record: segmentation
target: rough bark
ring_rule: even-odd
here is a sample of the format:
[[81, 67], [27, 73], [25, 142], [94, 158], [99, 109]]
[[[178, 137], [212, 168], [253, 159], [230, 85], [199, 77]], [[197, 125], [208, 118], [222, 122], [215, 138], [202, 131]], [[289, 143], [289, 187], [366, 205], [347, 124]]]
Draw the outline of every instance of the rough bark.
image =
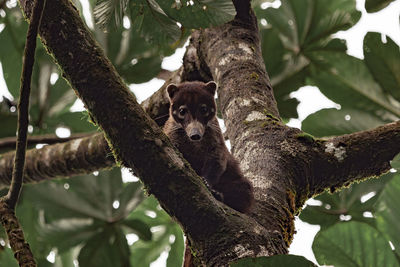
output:
[[[40, 149], [31, 149], [26, 152], [26, 161], [24, 173], [24, 183], [31, 183], [61, 177], [77, 175], [92, 172], [100, 169], [109, 168], [115, 165], [115, 160], [107, 143], [102, 134], [98, 133], [94, 135], [84, 138], [75, 139], [68, 142], [45, 146]], [[4, 154], [0, 155], [0, 183], [3, 187], [9, 185], [11, 176], [15, 152], [9, 152]]]

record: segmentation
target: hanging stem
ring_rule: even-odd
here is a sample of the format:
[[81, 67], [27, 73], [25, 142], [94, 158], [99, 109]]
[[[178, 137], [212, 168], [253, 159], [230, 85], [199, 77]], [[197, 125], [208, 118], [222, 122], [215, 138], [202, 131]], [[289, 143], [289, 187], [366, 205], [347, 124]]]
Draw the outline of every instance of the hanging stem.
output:
[[27, 142], [27, 132], [29, 121], [29, 99], [31, 87], [31, 78], [33, 69], [36, 44], [36, 39], [45, 1], [46, 0], [36, 0], [34, 4], [33, 11], [28, 29], [23, 61], [23, 67], [21, 77], [21, 81], [20, 96], [18, 106], [17, 144], [16, 145], [16, 154], [15, 158], [11, 185], [5, 200], [10, 209], [14, 210], [20, 194], [23, 179], [23, 175]]
[[27, 267], [35, 267], [37, 266], [28, 243], [25, 241], [23, 231], [19, 224], [18, 219], [15, 215], [15, 207], [19, 197], [23, 180], [26, 147], [27, 145], [27, 131], [29, 122], [28, 118], [30, 89], [31, 79], [34, 62], [34, 57], [36, 46], [36, 39], [44, 7], [45, 0], [35, 0], [33, 10], [30, 20], [30, 23], [27, 34], [23, 60], [23, 66], [21, 78], [20, 96], [18, 106], [18, 116], [17, 135], [16, 154], [15, 158], [11, 184], [7, 195], [0, 200], [0, 215], [2, 225], [6, 231], [9, 241], [11, 247], [14, 252], [14, 255], [20, 266]]

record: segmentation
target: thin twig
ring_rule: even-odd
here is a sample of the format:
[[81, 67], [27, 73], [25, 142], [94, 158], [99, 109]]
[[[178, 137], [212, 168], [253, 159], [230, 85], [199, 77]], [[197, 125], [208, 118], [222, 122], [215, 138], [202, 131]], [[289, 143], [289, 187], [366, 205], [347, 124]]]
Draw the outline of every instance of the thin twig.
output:
[[[76, 139], [86, 137], [94, 134], [91, 132], [89, 133], [82, 133], [74, 134], [68, 137], [64, 138], [58, 137], [57, 135], [53, 134], [40, 135], [36, 136], [32, 136], [28, 137], [27, 141], [27, 145], [46, 144], [51, 144], [67, 142]], [[8, 137], [0, 139], [0, 149], [10, 149], [15, 148], [17, 142], [15, 137]]]
[[12, 178], [12, 182], [6, 198], [6, 202], [9, 207], [14, 210], [20, 194], [22, 184], [25, 159], [25, 154], [27, 143], [27, 130], [29, 122], [28, 118], [29, 106], [30, 87], [36, 46], [36, 39], [42, 15], [45, 0], [36, 0], [34, 4], [32, 15], [27, 34], [23, 60], [23, 67], [21, 77], [21, 81], [20, 96], [18, 106], [18, 114], [17, 137], [16, 153]]

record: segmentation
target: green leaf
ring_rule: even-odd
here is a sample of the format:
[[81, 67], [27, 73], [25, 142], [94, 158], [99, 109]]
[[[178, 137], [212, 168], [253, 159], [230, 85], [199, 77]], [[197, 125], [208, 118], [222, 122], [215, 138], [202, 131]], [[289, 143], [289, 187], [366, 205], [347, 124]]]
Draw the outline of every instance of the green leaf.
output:
[[49, 244], [57, 248], [58, 253], [64, 253], [69, 249], [78, 245], [84, 243], [88, 240], [93, 236], [98, 233], [98, 227], [95, 225], [93, 225], [93, 220], [89, 219], [63, 219], [49, 223], [51, 224], [42, 225], [40, 229], [40, 236]]
[[46, 120], [47, 126], [46, 130], [54, 132], [58, 127], [65, 127], [71, 130], [71, 134], [72, 133], [92, 132], [97, 131], [98, 128], [89, 122], [88, 114], [85, 110], [84, 112], [66, 112], [53, 115], [55, 116], [50, 117]]
[[320, 47], [330, 39], [332, 34], [338, 31], [347, 29], [356, 23], [360, 17], [361, 13], [355, 10], [355, 1], [339, 0], [341, 1], [317, 0], [289, 0], [287, 1], [282, 1], [282, 5], [278, 9], [270, 8], [266, 9], [263, 13], [268, 23], [272, 24], [273, 27], [279, 31], [282, 42], [287, 49], [295, 53]]
[[398, 171], [400, 171], [400, 153], [398, 153], [393, 159], [390, 163], [392, 167], [393, 168], [397, 170]]
[[[375, 213], [374, 205], [382, 191], [390, 180], [393, 179], [394, 175], [389, 173], [378, 178], [373, 178], [358, 184], [353, 184], [351, 187], [343, 189], [339, 192], [332, 194], [327, 192], [315, 198], [317, 200], [322, 202], [321, 205], [307, 205], [300, 215], [300, 219], [311, 224], [319, 224], [323, 230], [337, 223], [343, 223], [341, 216], [350, 215], [352, 221], [364, 222], [374, 226], [375, 224], [375, 219], [363, 216], [365, 212]], [[362, 202], [361, 198], [370, 193], [374, 194], [369, 200]]]
[[7, 137], [12, 137], [16, 136], [17, 126], [17, 115], [16, 113], [6, 112], [8, 113], [0, 112], [1, 127], [0, 128], [0, 138]]
[[167, 263], [167, 267], [183, 266], [182, 265], [182, 261], [183, 263], [185, 245], [184, 242], [183, 233], [179, 226], [177, 224], [176, 227], [174, 227], [173, 231], [175, 238], [174, 242], [171, 244], [171, 248], [168, 254]]
[[367, 11], [367, 12], [372, 13], [372, 12], [376, 12], [388, 6], [390, 3], [394, 1], [395, 0], [366, 0], [365, 3], [365, 7]]
[[335, 102], [341, 105], [342, 108], [350, 108], [363, 110], [388, 121], [395, 120], [400, 116], [400, 109], [391, 104], [386, 93], [384, 93], [382, 89], [374, 80], [368, 69], [362, 60], [356, 58], [342, 53], [319, 52], [314, 54], [313, 62], [318, 62], [314, 67], [312, 75], [310, 80], [311, 84], [318, 86], [322, 93]]
[[111, 21], [113, 22], [110, 26], [112, 27], [121, 25], [124, 13], [127, 8], [128, 4], [128, 0], [98, 0], [95, 5], [93, 13], [96, 24], [100, 25], [104, 30], [109, 25]]
[[58, 185], [54, 183], [43, 183], [31, 187], [27, 190], [27, 194], [35, 206], [39, 208], [43, 208], [46, 212], [46, 214], [51, 215], [54, 219], [65, 218], [88, 218], [86, 217], [94, 218], [105, 221], [107, 220], [107, 216], [97, 203], [92, 203], [97, 200], [97, 198], [90, 202], [84, 199], [82, 195], [72, 191], [73, 190], [66, 190], [62, 185]]
[[301, 256], [291, 255], [277, 255], [269, 257], [246, 258], [241, 259], [235, 262], [230, 264], [231, 267], [250, 267], [248, 266], [257, 267], [270, 267], [285, 266], [308, 267], [312, 267], [316, 266], [314, 263]]
[[147, 58], [137, 59], [134, 65], [130, 63], [124, 65], [118, 68], [118, 72], [122, 75], [127, 83], [143, 83], [148, 81], [157, 75], [161, 71], [161, 67], [162, 59], [159, 55], [155, 55], [155, 56]]
[[[114, 220], [113, 211], [114, 213], [113, 203], [118, 197], [122, 189], [122, 181], [120, 169], [116, 168], [110, 171], [102, 171], [97, 176], [89, 175], [72, 178], [62, 183], [52, 183], [50, 182], [31, 186], [26, 190], [30, 200], [38, 207], [46, 209], [46, 214], [54, 219], [75, 218], [86, 218], [96, 219], [107, 222]], [[68, 189], [64, 188], [66, 183]]]
[[335, 225], [318, 233], [314, 240], [312, 248], [316, 258], [319, 264], [328, 265], [351, 267], [352, 266], [356, 267], [363, 266], [363, 267], [398, 266], [395, 256], [389, 245], [388, 241], [376, 230], [372, 227], [366, 224], [357, 222], [350, 222]]
[[146, 41], [153, 43], [164, 49], [168, 49], [174, 43], [178, 41], [181, 35], [181, 30], [176, 23], [176, 22], [170, 19], [155, 0], [139, 0], [137, 1], [131, 1], [130, 6], [130, 15], [132, 23], [131, 27], [140, 33], [142, 37], [144, 37]]
[[382, 44], [381, 38], [381, 34], [377, 33], [368, 33], [364, 39], [364, 55], [366, 64], [374, 78], [386, 93], [390, 95], [398, 101], [396, 105], [400, 106], [400, 50], [398, 45], [389, 37], [387, 37], [387, 42]]
[[25, 38], [27, 31], [27, 24], [22, 15], [18, 7], [11, 10], [8, 10], [4, 19], [5, 28], [0, 33], [0, 41], [1, 45], [0, 54], [0, 61], [2, 65], [4, 78], [8, 89], [13, 97], [17, 99], [19, 94], [20, 82], [20, 77], [22, 69], [22, 57], [24, 48]]
[[377, 226], [380, 231], [391, 241], [395, 248], [395, 252], [397, 253], [400, 259], [400, 251], [399, 253], [400, 245], [400, 226], [399, 222], [400, 218], [400, 176], [398, 173], [394, 173], [395, 177], [387, 185], [381, 194], [376, 204], [376, 216]]
[[77, 97], [72, 89], [63, 77], [59, 77], [54, 85], [50, 87], [49, 98], [49, 108], [48, 115], [49, 117], [60, 115], [58, 114], [68, 113], [70, 108], [76, 101]]
[[151, 262], [155, 261], [160, 255], [164, 251], [169, 247], [170, 229], [169, 225], [164, 225], [157, 228], [153, 233], [153, 241], [147, 242], [140, 240], [134, 243], [131, 247], [131, 266], [139, 266], [144, 267], [149, 266]]
[[92, 237], [81, 250], [78, 257], [79, 264], [80, 266], [95, 267], [126, 266], [130, 266], [129, 261], [129, 248], [125, 237], [122, 232], [116, 231], [111, 228], [107, 228], [102, 232]]
[[124, 218], [127, 216], [140, 205], [145, 198], [142, 185], [140, 182], [131, 182], [133, 183], [124, 184], [124, 186], [123, 190], [118, 197], [120, 203], [118, 209], [115, 211], [113, 216], [116, 218]]
[[361, 110], [347, 108], [343, 108], [339, 110], [333, 108], [331, 109], [323, 109], [308, 116], [302, 123], [302, 130], [318, 137], [341, 135], [369, 129], [385, 124], [386, 122], [379, 117]]
[[359, 19], [360, 14], [355, 8], [355, 1], [332, 1], [324, 0], [320, 1], [308, 0], [292, 0], [288, 1], [283, 1], [281, 6], [277, 9], [271, 8], [264, 10], [256, 9], [257, 13], [259, 19], [265, 19], [269, 24], [266, 26], [260, 26], [262, 39], [262, 50], [267, 69], [271, 78], [271, 83], [274, 89], [274, 93], [282, 117], [286, 118], [297, 117], [297, 101], [290, 98], [289, 94], [302, 86], [306, 85], [306, 80], [309, 75], [309, 67], [314, 64], [318, 63], [318, 57], [314, 54], [322, 51], [340, 53], [345, 54], [346, 48], [344, 41], [337, 39], [332, 39], [332, 34], [340, 30], [346, 29], [353, 25]]
[[139, 236], [139, 238], [145, 241], [148, 241], [152, 239], [152, 234], [148, 225], [142, 221], [137, 219], [127, 219], [123, 221], [122, 220], [122, 224], [126, 226], [130, 229], [134, 231], [133, 232]]
[[18, 267], [19, 266], [16, 260], [15, 261], [13, 250], [12, 252], [11, 248], [1, 246], [0, 249], [0, 266], [14, 267]]
[[171, 5], [171, 1], [167, 0], [159, 0], [157, 1], [168, 16], [181, 23], [185, 29], [207, 28], [225, 23], [232, 20], [236, 13], [233, 3], [229, 0], [212, 0], [214, 1], [206, 0], [190, 1], [188, 0], [180, 1], [180, 3], [176, 2]]

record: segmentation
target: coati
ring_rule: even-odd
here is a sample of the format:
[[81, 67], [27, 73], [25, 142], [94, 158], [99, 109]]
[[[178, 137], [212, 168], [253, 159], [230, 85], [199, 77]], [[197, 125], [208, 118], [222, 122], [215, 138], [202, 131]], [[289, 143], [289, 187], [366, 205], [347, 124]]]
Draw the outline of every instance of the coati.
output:
[[215, 82], [212, 81], [207, 83], [199, 82], [185, 82], [178, 85], [174, 84], [168, 85], [166, 89], [170, 100], [170, 112], [169, 117], [163, 129], [165, 133], [182, 154], [199, 176], [203, 177], [215, 197], [237, 211], [244, 213], [249, 212], [253, 202], [253, 191], [251, 183], [243, 176], [239, 167], [238, 163], [228, 150], [225, 144], [223, 136], [216, 117], [216, 106], [214, 97], [217, 86]]

